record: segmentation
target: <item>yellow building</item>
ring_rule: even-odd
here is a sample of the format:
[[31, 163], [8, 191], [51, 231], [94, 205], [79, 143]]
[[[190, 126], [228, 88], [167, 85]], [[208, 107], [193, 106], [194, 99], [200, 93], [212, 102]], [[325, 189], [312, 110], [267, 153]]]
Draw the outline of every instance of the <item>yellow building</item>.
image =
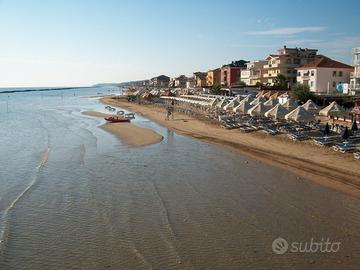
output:
[[216, 68], [218, 69], [211, 70], [207, 72], [206, 81], [206, 86], [210, 87], [214, 85], [220, 85], [221, 83], [221, 70], [220, 68]]
[[317, 49], [288, 48], [285, 46], [278, 50], [278, 54], [271, 54], [265, 59], [268, 63], [264, 67], [264, 72], [263, 76], [267, 81], [268, 84], [273, 85], [276, 77], [280, 74], [284, 75], [287, 78], [290, 85], [296, 83], [297, 72], [296, 69], [297, 68], [312, 61], [317, 55]]

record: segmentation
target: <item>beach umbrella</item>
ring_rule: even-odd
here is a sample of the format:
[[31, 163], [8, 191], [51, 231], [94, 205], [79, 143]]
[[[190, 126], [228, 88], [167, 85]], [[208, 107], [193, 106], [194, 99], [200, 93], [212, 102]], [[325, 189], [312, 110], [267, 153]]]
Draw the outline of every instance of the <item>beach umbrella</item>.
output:
[[210, 106], [215, 107], [213, 106], [217, 106], [215, 105], [221, 100], [218, 98], [213, 99], [210, 103]]
[[307, 111], [314, 114], [319, 112], [319, 108], [310, 98], [306, 103], [301, 106]]
[[278, 105], [278, 103], [277, 99], [270, 99], [265, 102], [264, 103], [265, 106], [269, 106], [272, 107], [276, 105], [277, 103]]
[[235, 101], [240, 102], [241, 101], [241, 97], [242, 96], [238, 95], [231, 101]]
[[296, 122], [300, 122], [307, 123], [315, 120], [315, 116], [311, 113], [305, 110], [302, 106], [298, 106], [298, 107], [286, 115], [285, 114], [285, 119], [287, 120], [291, 120]]
[[287, 99], [287, 101], [283, 104], [281, 105], [289, 111], [291, 111], [296, 108], [297, 108], [298, 104], [295, 100], [291, 99]]
[[239, 104], [239, 105], [234, 108], [233, 111], [236, 112], [242, 113], [246, 114], [251, 107], [252, 107], [249, 102], [248, 102], [244, 100], [242, 100]]
[[358, 128], [356, 120], [354, 120], [354, 122], [352, 124], [351, 131], [355, 132], [358, 131]]
[[331, 132], [330, 131], [330, 127], [328, 123], [327, 122], [325, 128], [323, 132], [325, 136], [329, 135]]
[[248, 95], [243, 99], [242, 100], [242, 101], [246, 101], [250, 103], [251, 102], [255, 99], [254, 98], [252, 95]]
[[261, 91], [256, 94], [256, 98], [261, 97], [264, 95], [265, 91], [263, 90]]
[[233, 110], [235, 107], [239, 105], [239, 101], [237, 100], [232, 100], [232, 101], [223, 107], [223, 109], [229, 111], [229, 110]]
[[269, 117], [275, 119], [284, 119], [285, 115], [289, 113], [289, 111], [281, 105], [279, 103], [272, 108], [266, 112], [265, 113], [264, 115], [267, 117]]
[[252, 105], [253, 105], [253, 106], [258, 104], [259, 103], [267, 102], [266, 101], [267, 99], [262, 97], [258, 97], [249, 103]]
[[351, 132], [349, 131], [348, 127], [345, 127], [345, 129], [342, 135], [342, 137], [345, 141], [346, 140], [351, 136]]
[[331, 103], [326, 107], [319, 111], [319, 115], [326, 116], [335, 117], [339, 117], [344, 116], [345, 112], [345, 110], [339, 105], [335, 102], [335, 101]]
[[268, 110], [268, 106], [267, 108], [262, 102], [260, 102], [258, 103], [251, 108], [249, 109], [247, 113], [251, 115], [252, 116], [264, 116], [265, 112]]
[[277, 99], [279, 96], [279, 92], [276, 92], [269, 97], [271, 99]]

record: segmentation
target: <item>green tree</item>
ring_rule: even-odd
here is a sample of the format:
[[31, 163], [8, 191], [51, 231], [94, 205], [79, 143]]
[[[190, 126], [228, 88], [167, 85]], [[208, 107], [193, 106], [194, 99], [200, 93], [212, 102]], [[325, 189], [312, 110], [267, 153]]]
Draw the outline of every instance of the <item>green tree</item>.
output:
[[245, 82], [243, 81], [239, 81], [239, 85], [240, 87], [244, 87], [247, 86]]
[[297, 83], [297, 84], [293, 86], [290, 92], [290, 96], [295, 99], [301, 102], [301, 103], [305, 103], [308, 99], [312, 99], [312, 101], [315, 97], [313, 93], [310, 90], [308, 85]]
[[221, 90], [221, 85], [219, 84], [213, 84], [215, 85], [211, 86], [210, 91], [211, 94], [215, 95], [219, 95]]
[[288, 79], [282, 74], [278, 74], [276, 78], [274, 80], [274, 85], [282, 89], [284, 89], [288, 88]]

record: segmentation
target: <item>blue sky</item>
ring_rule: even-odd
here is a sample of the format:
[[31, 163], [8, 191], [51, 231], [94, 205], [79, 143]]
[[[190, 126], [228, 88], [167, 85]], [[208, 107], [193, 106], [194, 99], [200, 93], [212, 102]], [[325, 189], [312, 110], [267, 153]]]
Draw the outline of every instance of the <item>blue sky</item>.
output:
[[303, 0], [251, 1], [202, 1], [172, 0], [165, 1], [65, 0], [0, 0], [0, 87], [27, 86], [64, 86], [89, 85], [101, 82], [117, 82], [149, 78], [161, 74], [172, 76], [183, 74], [189, 75], [194, 71], [205, 71], [237, 59], [251, 60], [264, 58], [281, 46], [318, 48], [320, 53], [347, 63], [351, 63], [351, 48], [360, 46], [360, 23], [359, 19], [360, 1], [307, 1]]

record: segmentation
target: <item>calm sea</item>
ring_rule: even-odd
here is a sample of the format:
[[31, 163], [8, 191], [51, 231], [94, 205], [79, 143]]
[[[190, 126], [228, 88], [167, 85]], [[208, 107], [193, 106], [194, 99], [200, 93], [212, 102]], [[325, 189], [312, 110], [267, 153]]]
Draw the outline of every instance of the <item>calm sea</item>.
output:
[[[310, 266], [316, 269], [357, 269], [360, 264], [360, 200], [323, 187], [282, 170], [199, 141], [178, 135], [138, 115], [135, 121], [137, 125], [152, 128], [164, 136], [162, 143], [139, 148], [128, 147], [115, 137], [98, 128], [104, 120], [81, 115], [84, 110], [106, 111], [93, 95], [118, 93], [113, 87], [0, 94], [0, 269], [306, 269]], [[338, 253], [295, 253], [275, 254], [272, 249], [272, 241], [280, 236], [290, 243], [295, 241], [310, 242], [311, 238], [318, 242], [323, 238], [342, 242]]]

